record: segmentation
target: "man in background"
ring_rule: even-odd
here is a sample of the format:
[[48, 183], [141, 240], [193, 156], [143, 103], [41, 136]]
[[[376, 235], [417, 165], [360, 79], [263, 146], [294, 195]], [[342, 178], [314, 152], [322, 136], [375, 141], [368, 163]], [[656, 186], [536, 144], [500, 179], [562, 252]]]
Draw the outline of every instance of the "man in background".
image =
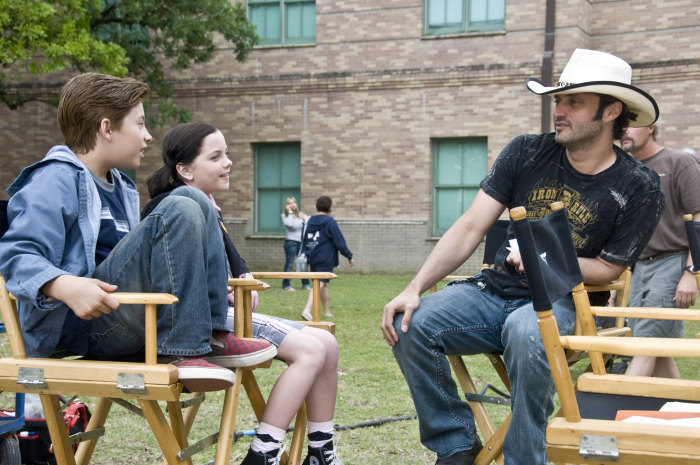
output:
[[[659, 175], [664, 191], [666, 207], [652, 237], [635, 264], [631, 284], [629, 306], [636, 307], [688, 308], [694, 304], [697, 290], [684, 224], [683, 215], [691, 212], [696, 220], [700, 219], [700, 163], [697, 158], [687, 152], [663, 147], [657, 142], [660, 132], [660, 125], [658, 121], [654, 124], [646, 127], [629, 127], [621, 139], [621, 147]], [[673, 357], [634, 356], [626, 372], [630, 375], [681, 378]], [[684, 322], [675, 320], [632, 319], [628, 322], [635, 337], [682, 337]]]

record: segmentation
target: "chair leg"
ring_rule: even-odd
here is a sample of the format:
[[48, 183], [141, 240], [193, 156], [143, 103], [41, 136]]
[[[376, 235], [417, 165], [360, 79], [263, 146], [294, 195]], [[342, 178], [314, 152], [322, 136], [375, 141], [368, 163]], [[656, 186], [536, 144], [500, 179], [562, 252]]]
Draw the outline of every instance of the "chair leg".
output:
[[231, 450], [234, 437], [236, 416], [244, 370], [240, 369], [236, 371], [236, 376], [234, 385], [226, 389], [225, 394], [219, 432], [219, 436], [214, 465], [228, 465], [230, 461]]
[[157, 401], [139, 399], [139, 403], [142, 409], [143, 413], [151, 428], [155, 437], [159, 444], [166, 460], [168, 464], [173, 465], [184, 463], [192, 465], [191, 458], [181, 461], [177, 457], [177, 453], [180, 449], [178, 441], [172, 429], [168, 424], [164, 414]]
[[[99, 398], [98, 402], [93, 412], [90, 420], [85, 431], [91, 431], [103, 427], [113, 404], [111, 400], [107, 398]], [[89, 464], [91, 458], [99, 437], [81, 442], [75, 455], [75, 460], [78, 465], [85, 465]]]
[[[478, 391], [471, 377], [461, 356], [451, 355], [447, 357], [452, 367], [456, 377], [464, 393], [478, 394]], [[468, 401], [473, 413], [478, 427], [487, 442], [494, 434], [496, 430], [495, 426], [491, 420], [484, 404], [479, 402]]]
[[52, 443], [55, 457], [58, 465], [76, 465], [75, 458], [69, 439], [68, 432], [60, 402], [57, 395], [42, 395], [40, 397]]
[[168, 415], [170, 419], [170, 423], [174, 436], [178, 443], [180, 451], [188, 446], [187, 437], [190, 429], [186, 427], [184, 423], [182, 411], [180, 407], [179, 401], [166, 401]]
[[303, 402], [296, 416], [294, 428], [287, 465], [301, 465], [301, 458], [303, 451], [302, 449], [308, 420], [307, 415], [306, 404]]
[[[305, 404], [302, 405], [296, 415], [294, 431], [289, 454], [285, 452], [280, 460], [281, 464], [296, 465], [300, 465], [304, 437], [306, 430], [307, 416]], [[255, 413], [257, 420], [261, 421], [265, 409], [266, 403], [258, 384], [251, 370], [243, 369], [243, 385], [252, 407]]]
[[504, 421], [487, 441], [484, 445], [484, 447], [475, 460], [475, 465], [488, 465], [495, 461], [499, 465], [503, 465], [504, 461], [504, 458], [502, 454], [503, 448], [503, 444], [511, 419], [511, 414], [509, 414]]

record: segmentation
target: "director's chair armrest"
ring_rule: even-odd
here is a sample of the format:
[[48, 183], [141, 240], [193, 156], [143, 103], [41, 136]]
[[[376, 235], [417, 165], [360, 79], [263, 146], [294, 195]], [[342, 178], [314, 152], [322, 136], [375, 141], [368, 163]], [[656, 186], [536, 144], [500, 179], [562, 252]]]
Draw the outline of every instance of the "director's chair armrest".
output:
[[316, 322], [321, 322], [320, 309], [320, 283], [322, 279], [335, 279], [337, 275], [330, 272], [251, 272], [254, 278], [259, 279], [307, 279], [312, 281], [312, 291], [313, 295], [312, 308], [312, 320]]
[[630, 356], [683, 357], [700, 358], [700, 339], [694, 339], [658, 338], [636, 337], [614, 338], [594, 336], [560, 336], [560, 343], [564, 349], [579, 350], [584, 350], [621, 355]]
[[241, 338], [252, 338], [252, 291], [259, 291], [269, 289], [270, 285], [257, 279], [249, 278], [229, 278], [228, 282], [228, 286], [233, 288], [234, 296], [234, 336]]
[[150, 365], [157, 364], [157, 305], [170, 305], [178, 302], [178, 298], [173, 295], [165, 293], [144, 293], [116, 292], [109, 294], [113, 297], [121, 304], [136, 304], [145, 306], [145, 363]]
[[700, 310], [692, 309], [661, 308], [649, 307], [613, 307], [591, 306], [591, 312], [594, 316], [607, 317], [638, 318], [653, 319], [676, 320], [687, 320], [700, 321]]

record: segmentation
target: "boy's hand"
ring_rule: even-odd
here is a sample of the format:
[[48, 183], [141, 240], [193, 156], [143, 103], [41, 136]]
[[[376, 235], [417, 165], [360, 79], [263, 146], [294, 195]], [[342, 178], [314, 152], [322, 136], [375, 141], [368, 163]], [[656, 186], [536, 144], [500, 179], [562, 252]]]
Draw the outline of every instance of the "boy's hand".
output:
[[62, 275], [43, 285], [41, 292], [48, 296], [64, 302], [80, 319], [90, 320], [112, 312], [119, 307], [119, 302], [107, 293], [116, 291], [117, 286], [96, 279], [80, 277], [69, 275]]

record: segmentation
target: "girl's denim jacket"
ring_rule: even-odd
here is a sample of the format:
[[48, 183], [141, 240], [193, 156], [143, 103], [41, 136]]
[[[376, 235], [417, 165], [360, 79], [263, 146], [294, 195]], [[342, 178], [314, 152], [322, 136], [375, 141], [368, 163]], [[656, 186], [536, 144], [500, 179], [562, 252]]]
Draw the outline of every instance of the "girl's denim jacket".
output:
[[[8, 206], [9, 229], [0, 240], [0, 272], [6, 280], [8, 290], [19, 299], [21, 307], [20, 318], [27, 354], [31, 357], [48, 357], [56, 348], [69, 307], [40, 293], [41, 286], [64, 273], [90, 278], [95, 270], [95, 249], [101, 221], [101, 200], [90, 171], [67, 146], [57, 146], [52, 148], [42, 160], [24, 169], [7, 190], [11, 197]], [[121, 189], [131, 230], [138, 222], [139, 201], [134, 182], [113, 168], [111, 172], [116, 189]]]

